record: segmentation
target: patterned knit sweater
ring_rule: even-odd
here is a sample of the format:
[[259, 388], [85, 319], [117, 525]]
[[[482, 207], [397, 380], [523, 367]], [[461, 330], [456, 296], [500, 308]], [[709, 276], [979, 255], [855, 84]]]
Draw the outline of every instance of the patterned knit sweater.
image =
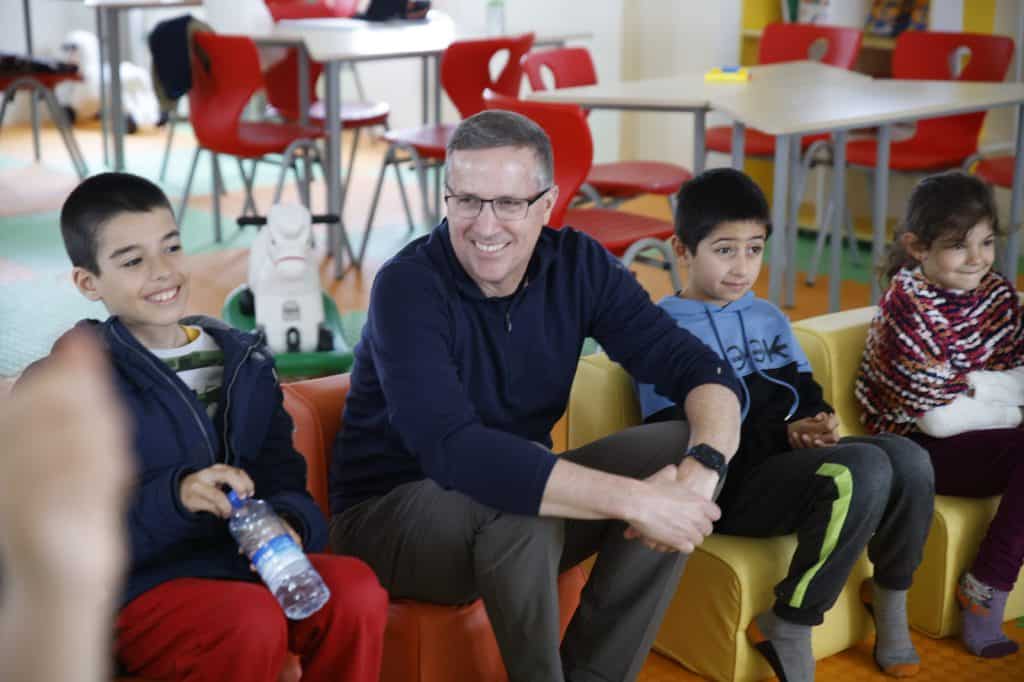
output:
[[989, 272], [974, 290], [963, 292], [943, 289], [928, 281], [918, 269], [904, 269], [895, 275], [871, 323], [854, 393], [863, 408], [862, 421], [870, 431], [905, 434], [915, 430], [916, 420], [930, 410], [948, 404], [969, 389], [967, 374], [975, 370], [1006, 370], [1023, 364], [1021, 316], [1016, 291], [1002, 275]]

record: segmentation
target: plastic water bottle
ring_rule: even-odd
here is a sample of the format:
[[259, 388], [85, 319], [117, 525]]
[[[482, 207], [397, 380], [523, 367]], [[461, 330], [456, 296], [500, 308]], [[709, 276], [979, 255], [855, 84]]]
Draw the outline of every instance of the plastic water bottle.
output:
[[265, 501], [253, 498], [241, 499], [231, 490], [227, 494], [234, 510], [228, 522], [229, 530], [282, 607], [287, 618], [300, 621], [318, 611], [329, 599], [330, 593], [320, 576], [290, 534], [280, 518]]

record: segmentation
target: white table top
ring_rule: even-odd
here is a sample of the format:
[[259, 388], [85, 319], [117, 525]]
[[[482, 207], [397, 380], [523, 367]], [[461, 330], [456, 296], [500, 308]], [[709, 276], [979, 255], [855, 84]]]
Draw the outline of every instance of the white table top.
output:
[[737, 88], [712, 98], [712, 107], [749, 126], [773, 135], [813, 133], [886, 124], [902, 121], [983, 110], [1003, 106], [1024, 103], [1024, 84], [874, 79], [857, 82], [818, 81], [811, 87]]
[[85, 7], [94, 8], [105, 8], [128, 9], [188, 7], [199, 6], [203, 4], [202, 0], [84, 0]]
[[751, 80], [747, 82], [705, 82], [703, 74], [689, 74], [642, 80], [600, 83], [596, 85], [568, 88], [530, 93], [526, 98], [542, 101], [577, 104], [590, 108], [661, 110], [675, 111], [711, 107], [714, 99], [721, 96], [755, 89], [760, 91], [768, 87], [772, 89], [798, 84], [832, 82], [840, 84], [870, 82], [871, 78], [867, 75], [810, 61], [800, 61], [751, 67]]
[[[451, 18], [443, 12], [432, 9], [424, 20], [400, 20], [373, 22], [350, 18], [332, 18], [283, 20], [275, 24], [274, 30], [266, 36], [253, 36], [259, 43], [304, 43], [311, 58], [320, 62], [336, 60], [352, 61], [421, 56], [439, 54], [457, 39], [484, 37], [460, 32]], [[590, 38], [590, 33], [544, 34], [536, 37], [535, 44], [543, 45]]]

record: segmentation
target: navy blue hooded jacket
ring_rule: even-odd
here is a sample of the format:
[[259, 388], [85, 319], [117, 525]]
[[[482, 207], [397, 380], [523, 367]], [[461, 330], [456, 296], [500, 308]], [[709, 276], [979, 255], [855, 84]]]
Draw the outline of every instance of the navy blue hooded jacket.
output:
[[[743, 390], [741, 439], [738, 451], [730, 463], [727, 479], [719, 500], [726, 505], [733, 490], [744, 474], [771, 456], [790, 451], [787, 430], [788, 422], [834, 410], [823, 400], [821, 388], [812, 377], [810, 365], [794, 335], [788, 317], [774, 305], [747, 292], [742, 298], [724, 306], [668, 295], [658, 303], [681, 327], [690, 331], [716, 351], [719, 356], [727, 359], [741, 381]], [[656, 386], [638, 382], [637, 390], [643, 418], [648, 422], [682, 417], [682, 410]]]
[[230, 535], [226, 521], [206, 512], [192, 513], [183, 507], [179, 495], [181, 479], [190, 473], [221, 462], [245, 470], [254, 482], [256, 496], [265, 500], [297, 530], [307, 551], [321, 550], [326, 544], [326, 520], [306, 489], [306, 461], [292, 446], [293, 422], [285, 410], [272, 359], [260, 336], [235, 330], [214, 319], [205, 317], [185, 318], [182, 323], [201, 327], [215, 340], [224, 353], [224, 386], [218, 412], [212, 420], [194, 394], [167, 365], [141, 345], [116, 316], [104, 322], [82, 321], [104, 340], [115, 371], [115, 387], [128, 411], [134, 433], [136, 484], [128, 512], [130, 562], [122, 605], [163, 582], [182, 577], [258, 580]]
[[550, 429], [564, 412], [584, 339], [590, 335], [633, 375], [655, 383], [661, 391], [682, 403], [690, 390], [704, 383], [720, 383], [740, 394], [739, 385], [726, 363], [654, 305], [629, 271], [593, 239], [572, 229], [543, 229], [520, 288], [511, 296], [487, 298], [462, 268], [453, 251], [446, 221], [427, 236], [410, 243], [382, 267], [373, 285], [367, 322], [357, 346], [342, 430], [335, 447], [330, 482], [332, 512], [337, 513], [362, 500], [384, 494], [402, 483], [428, 478], [499, 510], [535, 515], [556, 457], [537, 442], [550, 446]]

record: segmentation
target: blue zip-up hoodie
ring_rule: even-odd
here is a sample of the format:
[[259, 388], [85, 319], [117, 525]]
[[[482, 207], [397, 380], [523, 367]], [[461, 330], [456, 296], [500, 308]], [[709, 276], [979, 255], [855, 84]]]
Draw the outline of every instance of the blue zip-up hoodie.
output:
[[365, 499], [381, 495], [403, 483], [428, 478], [502, 511], [535, 515], [556, 456], [536, 443], [551, 445], [550, 430], [565, 410], [584, 338], [595, 337], [612, 359], [680, 402], [699, 384], [720, 383], [740, 394], [739, 384], [724, 361], [655, 306], [632, 274], [592, 238], [571, 229], [543, 229], [521, 286], [512, 296], [487, 298], [459, 264], [451, 245], [447, 222], [442, 222], [432, 233], [409, 244], [383, 266], [374, 281], [367, 322], [356, 350], [343, 427], [336, 444], [330, 482], [332, 512], [337, 513]]
[[105, 343], [115, 372], [115, 386], [130, 415], [136, 459], [136, 484], [128, 511], [130, 559], [122, 605], [150, 589], [172, 579], [185, 577], [258, 580], [230, 535], [226, 521], [206, 512], [192, 513], [183, 507], [179, 496], [181, 479], [190, 473], [220, 462], [245, 470], [255, 483], [255, 496], [264, 499], [297, 530], [307, 551], [318, 551], [326, 546], [326, 521], [306, 489], [306, 461], [292, 446], [293, 422], [283, 407], [283, 399], [270, 354], [259, 335], [233, 329], [209, 317], [185, 318], [181, 323], [202, 327], [224, 352], [223, 399], [213, 420], [190, 388], [163, 362], [141, 345], [116, 316], [104, 321], [84, 320], [78, 324], [93, 329]]
[[[741, 441], [737, 452], [730, 464], [727, 480], [719, 499], [726, 502], [745, 472], [755, 467], [769, 457], [790, 450], [787, 433], [787, 423], [823, 412], [834, 412], [823, 398], [820, 386], [814, 381], [809, 363], [794, 335], [789, 320], [779, 308], [748, 291], [742, 298], [723, 306], [683, 298], [673, 295], [664, 297], [658, 304], [683, 328], [691, 332], [715, 350], [720, 358], [726, 358], [741, 381], [743, 391]], [[637, 381], [637, 392], [644, 420], [648, 422], [682, 417], [681, 408], [655, 386]]]

